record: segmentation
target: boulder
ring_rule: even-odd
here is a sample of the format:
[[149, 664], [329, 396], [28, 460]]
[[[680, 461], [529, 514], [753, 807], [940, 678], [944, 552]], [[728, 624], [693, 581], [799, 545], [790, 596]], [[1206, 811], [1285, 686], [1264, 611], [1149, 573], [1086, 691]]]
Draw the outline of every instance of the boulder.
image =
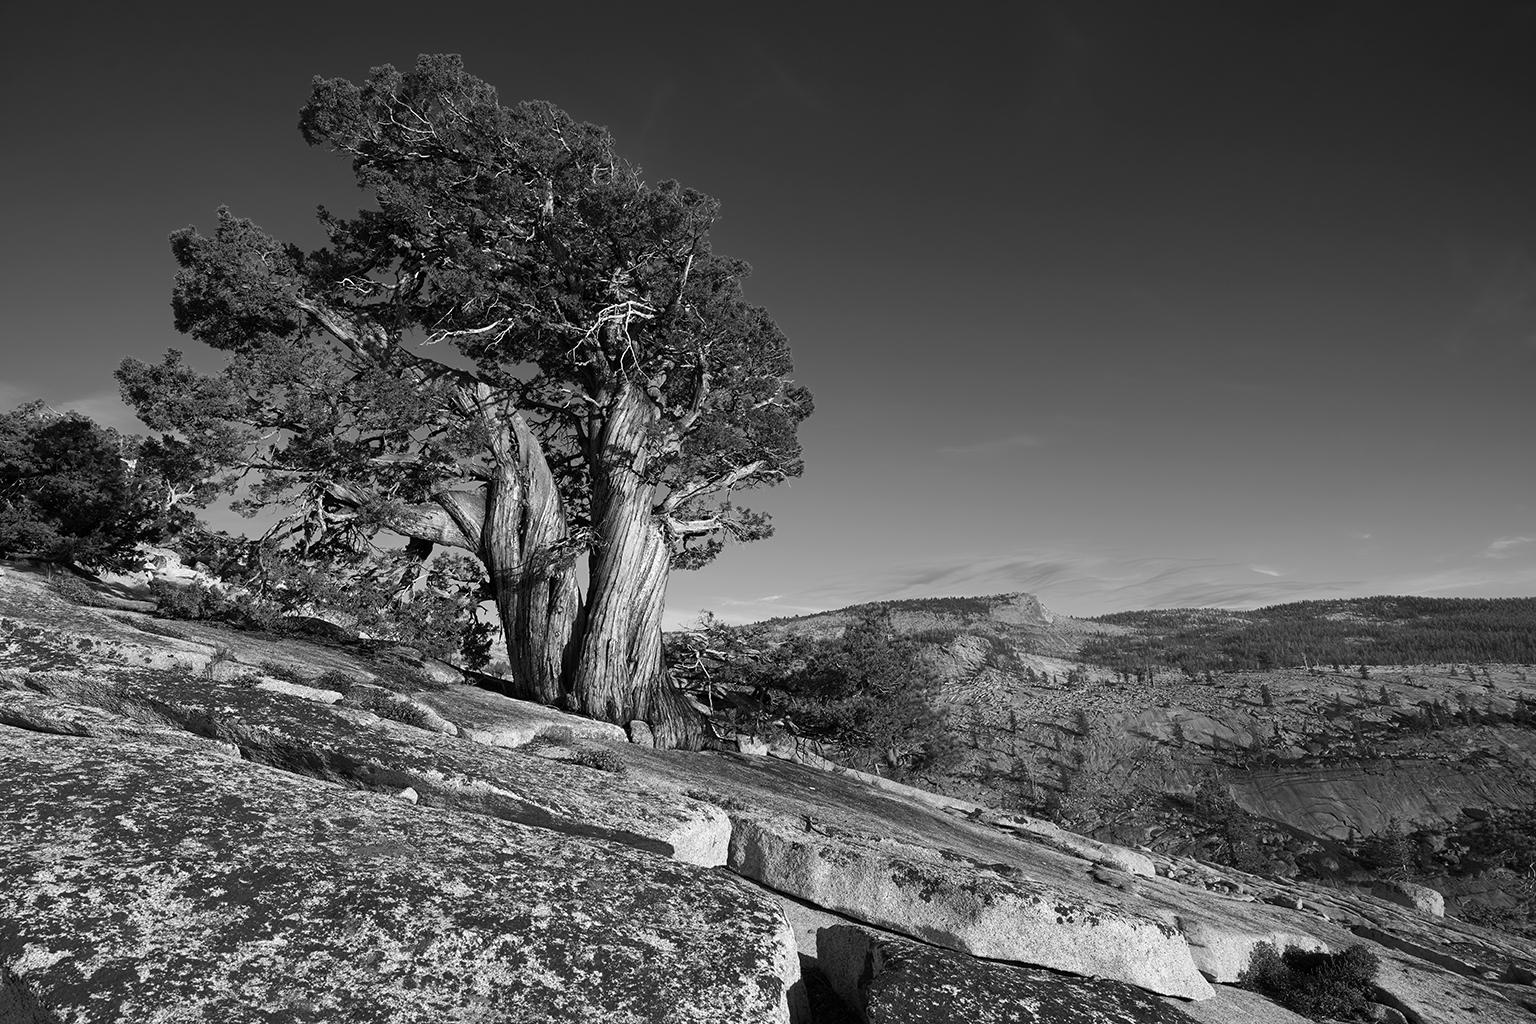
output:
[[628, 726], [628, 735], [630, 742], [643, 747], [655, 747], [655, 737], [648, 723], [638, 720], [630, 722]]
[[1410, 882], [1393, 880], [1382, 880], [1375, 883], [1372, 887], [1373, 895], [1432, 917], [1444, 917], [1445, 909], [1444, 896], [1438, 891], [1430, 887]]
[[1195, 1020], [1170, 1003], [1134, 987], [1114, 981], [1073, 977], [1042, 969], [985, 962], [950, 951], [904, 939], [875, 935], [856, 927], [838, 926], [822, 929], [817, 935], [818, 963], [836, 995], [868, 1024], [1155, 1024], [1192, 1024]]
[[84, 1024], [175, 1019], [186, 1024], [261, 1020], [332, 1024], [482, 1024], [487, 1021], [785, 1022], [798, 967], [792, 933], [777, 907], [725, 875], [666, 860], [637, 850], [474, 815], [420, 809], [393, 797], [345, 788], [205, 752], [141, 741], [49, 735], [0, 726], [0, 1014], [8, 1021]]

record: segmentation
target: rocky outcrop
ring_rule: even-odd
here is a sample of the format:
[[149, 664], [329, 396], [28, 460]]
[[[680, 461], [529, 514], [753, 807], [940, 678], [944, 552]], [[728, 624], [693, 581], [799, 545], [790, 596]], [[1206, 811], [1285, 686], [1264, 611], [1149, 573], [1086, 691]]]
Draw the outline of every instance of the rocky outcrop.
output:
[[425, 811], [392, 797], [351, 790], [202, 751], [138, 740], [82, 738], [0, 727], [0, 963], [7, 972], [0, 1004], [51, 1024], [170, 1020], [187, 1022], [302, 1021], [318, 1024], [519, 1021], [788, 1021], [790, 988], [799, 977], [793, 938], [779, 909], [728, 877], [630, 849], [473, 814]]
[[[213, 631], [159, 638], [151, 621], [125, 621], [0, 588], [0, 747], [13, 753], [0, 778], [0, 1020], [93, 1021], [92, 995], [177, 1005], [219, 1020], [373, 1021], [777, 1019], [806, 1011], [800, 988], [842, 1005], [817, 979], [882, 948], [881, 983], [849, 997], [860, 1014], [915, 1014], [961, 976], [1019, 1021], [1046, 1005], [1103, 1008], [1103, 1020], [1192, 1018], [1211, 1024], [1290, 1020], [1274, 1005], [1230, 988], [1260, 942], [1334, 950], [1364, 942], [1384, 960], [1378, 1000], [1413, 1020], [1466, 1024], [1523, 1020], [1536, 953], [1527, 943], [1361, 893], [1259, 876], [1079, 837], [1048, 824], [863, 775], [768, 757], [652, 750], [617, 729], [461, 686], [370, 688], [377, 679], [348, 651]], [[865, 950], [818, 965], [818, 933], [855, 923]], [[83, 921], [102, 939], [88, 950], [71, 929]], [[38, 1017], [49, 1004], [82, 1008], [75, 1017]], [[533, 993], [516, 1011], [505, 992]], [[666, 998], [640, 993], [641, 976]]]
[[1095, 981], [1039, 969], [984, 962], [935, 947], [906, 940], [876, 936], [860, 928], [837, 926], [820, 930], [817, 940], [818, 960], [833, 990], [869, 1024], [1194, 1024], [1193, 1017], [1137, 988], [1119, 982]]
[[1409, 908], [1432, 917], [1444, 917], [1445, 911], [1444, 895], [1431, 887], [1404, 881], [1379, 881], [1372, 888], [1373, 895]]
[[1083, 893], [967, 863], [947, 864], [914, 856], [877, 855], [831, 835], [831, 841], [786, 823], [744, 818], [734, 820], [730, 865], [742, 874], [826, 908], [977, 956], [1036, 964], [1067, 972], [1116, 978], [1155, 992], [1189, 998], [1207, 998], [1211, 991], [1191, 958], [1189, 945], [1174, 927], [1112, 906], [1109, 901], [1085, 898]]
[[1243, 809], [1312, 834], [1340, 840], [1384, 832], [1394, 825], [1436, 825], [1456, 820], [1464, 807], [1518, 806], [1529, 797], [1527, 783], [1510, 768], [1483, 764], [1463, 766], [1437, 761], [1412, 762], [1385, 760], [1332, 767], [1275, 768], [1255, 770], [1234, 781], [1232, 795]]
[[525, 746], [539, 739], [566, 741], [577, 739], [604, 742], [624, 742], [628, 738], [623, 727], [609, 723], [562, 713], [555, 709], [522, 701], [512, 700], [486, 690], [467, 686], [457, 686], [436, 690], [424, 690], [413, 693], [411, 697], [441, 717], [456, 724], [460, 736], [482, 744], [512, 748]]
[[230, 746], [250, 760], [328, 781], [394, 793], [411, 787], [425, 805], [468, 811], [575, 835], [607, 839], [706, 866], [724, 863], [730, 824], [719, 808], [678, 794], [663, 799], [616, 773], [457, 740], [437, 732], [397, 723], [368, 712], [291, 698], [244, 685], [157, 673], [122, 674], [117, 682], [104, 685], [77, 676], [57, 674], [29, 681], [31, 689], [0, 694], [10, 720], [41, 731], [64, 731], [53, 724], [80, 704], [112, 710], [134, 708], [167, 724]]

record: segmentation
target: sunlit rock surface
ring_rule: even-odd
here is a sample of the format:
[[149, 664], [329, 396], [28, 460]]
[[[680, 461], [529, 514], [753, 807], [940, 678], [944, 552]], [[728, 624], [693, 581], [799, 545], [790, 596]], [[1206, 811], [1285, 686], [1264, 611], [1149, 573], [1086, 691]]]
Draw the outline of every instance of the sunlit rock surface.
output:
[[[40, 1024], [103, 1020], [223, 1021], [784, 1020], [820, 1024], [860, 1018], [826, 987], [815, 936], [847, 923], [982, 977], [995, 965], [1015, 978], [1076, 979], [1086, 1005], [1112, 1006], [1131, 985], [1134, 1003], [1216, 1024], [1295, 1020], [1261, 997], [1231, 988], [1260, 942], [1335, 950], [1362, 942], [1383, 960], [1376, 1001], [1412, 1020], [1472, 1024], [1531, 1021], [1536, 960], [1531, 943], [1354, 890], [1315, 886], [1086, 839], [1027, 818], [849, 772], [742, 753], [658, 751], [630, 742], [624, 730], [462, 686], [402, 687], [347, 649], [77, 607], [54, 598], [37, 578], [0, 567], [0, 893], [0, 1021]], [[134, 1014], [112, 1018], [93, 1008], [113, 998], [140, 999]], [[910, 972], [885, 990], [929, 999]], [[495, 1001], [509, 991], [532, 993], [526, 1011]], [[1026, 996], [997, 1007], [1031, 1013]]]
[[400, 799], [342, 788], [217, 755], [147, 742], [50, 735], [0, 726], [0, 952], [11, 1006], [45, 1006], [60, 1023], [302, 1021], [324, 1024], [518, 1021], [787, 1021], [789, 989], [798, 975], [793, 937], [779, 909], [728, 877], [627, 848], [471, 814], [421, 810]]

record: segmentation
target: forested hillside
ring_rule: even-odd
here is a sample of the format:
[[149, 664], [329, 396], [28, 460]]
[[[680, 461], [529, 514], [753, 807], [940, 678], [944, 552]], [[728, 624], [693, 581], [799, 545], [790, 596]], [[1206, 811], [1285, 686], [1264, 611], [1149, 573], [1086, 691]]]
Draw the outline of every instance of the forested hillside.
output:
[[1091, 620], [1127, 628], [1125, 632], [1087, 636], [1079, 652], [1081, 660], [1131, 672], [1179, 669], [1189, 672], [1253, 670], [1314, 665], [1352, 666], [1498, 662], [1520, 664], [1536, 663], [1536, 598], [1468, 599], [1421, 597], [1375, 597], [1359, 599], [1299, 602], [1246, 611], [1183, 609], [1116, 613]]

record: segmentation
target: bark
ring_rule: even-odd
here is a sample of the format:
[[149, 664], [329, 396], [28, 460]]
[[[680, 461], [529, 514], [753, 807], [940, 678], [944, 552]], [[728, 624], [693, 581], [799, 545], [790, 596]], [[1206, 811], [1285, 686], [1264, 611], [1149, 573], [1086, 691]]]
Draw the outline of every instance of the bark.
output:
[[665, 674], [662, 656], [662, 615], [671, 554], [664, 530], [652, 509], [652, 487], [645, 481], [647, 432], [658, 416], [654, 404], [638, 389], [627, 386], [616, 399], [593, 462], [594, 546], [590, 563], [589, 590], [574, 680], [577, 708], [587, 715], [622, 724], [635, 720], [648, 722], [660, 746], [695, 748], [703, 743], [703, 720]]
[[519, 416], [510, 424], [516, 448], [504, 450], [489, 486], [479, 555], [488, 571], [513, 670], [514, 695], [548, 704], [563, 703], [574, 661], [576, 629], [580, 606], [573, 562], [568, 546], [567, 524], [559, 493], [540, 444]]

